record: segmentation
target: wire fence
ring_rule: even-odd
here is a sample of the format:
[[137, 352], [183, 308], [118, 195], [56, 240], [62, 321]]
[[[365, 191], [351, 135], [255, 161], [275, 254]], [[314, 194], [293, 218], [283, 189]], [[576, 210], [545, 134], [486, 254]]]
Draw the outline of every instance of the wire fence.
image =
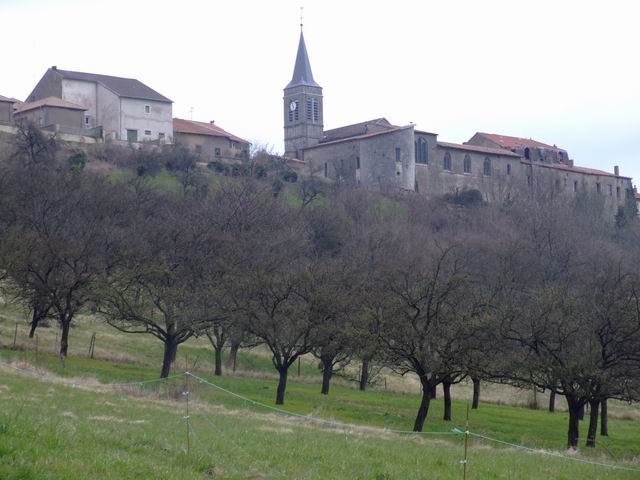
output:
[[[428, 437], [432, 436], [464, 438], [466, 444], [470, 438], [539, 455], [552, 457], [571, 462], [576, 462], [609, 469], [640, 473], [640, 468], [596, 461], [590, 459], [562, 454], [560, 452], [531, 447], [495, 438], [457, 426], [448, 431], [433, 431], [415, 432], [410, 430], [392, 429], [373, 426], [356, 424], [302, 414], [254, 400], [224, 387], [202, 377], [186, 371], [166, 378], [113, 383], [105, 383], [72, 380], [60, 382], [70, 388], [81, 387], [96, 389], [114, 389], [120, 391], [133, 388], [143, 389], [148, 386], [167, 384], [171, 381], [183, 379], [183, 385], [173, 391], [173, 399], [182, 398], [185, 405], [185, 411], [181, 418], [185, 423], [185, 445], [188, 453], [192, 441], [205, 451], [209, 448], [201, 442], [192, 424], [193, 404], [188, 403], [191, 393], [189, 387], [190, 380], [240, 400], [251, 406], [257, 407], [284, 417], [288, 417], [302, 422], [311, 423], [323, 428], [340, 429], [349, 432], [359, 431], [365, 434], [376, 434], [384, 433], [408, 436]], [[35, 368], [14, 365], [1, 360], [2, 365], [11, 369], [38, 377], [45, 377], [44, 373]], [[249, 461], [250, 457], [237, 442], [223, 431], [222, 433], [230, 443], [237, 447], [237, 451]], [[216, 428], [210, 413], [198, 412], [198, 417]], [[459, 462], [466, 465], [468, 460], [465, 448], [465, 457]]]

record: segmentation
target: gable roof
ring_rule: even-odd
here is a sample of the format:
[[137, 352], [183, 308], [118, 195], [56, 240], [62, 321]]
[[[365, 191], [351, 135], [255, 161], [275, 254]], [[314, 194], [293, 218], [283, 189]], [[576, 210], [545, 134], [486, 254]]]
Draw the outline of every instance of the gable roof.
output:
[[[556, 163], [552, 164], [538, 163], [534, 163], [534, 165], [545, 168], [549, 168], [559, 170], [583, 174], [610, 177], [626, 179], [631, 179], [631, 177], [621, 176], [614, 173], [592, 168], [574, 166], [563, 164]], [[529, 165], [533, 162], [523, 160], [522, 163]]]
[[320, 141], [320, 143], [325, 143], [356, 136], [364, 135], [364, 134], [372, 132], [378, 132], [397, 128], [399, 127], [393, 125], [384, 117], [379, 118], [359, 123], [345, 126], [329, 130], [323, 131], [323, 137]]
[[461, 150], [479, 153], [483, 153], [504, 156], [508, 156], [518, 158], [522, 156], [518, 154], [505, 149], [497, 148], [484, 147], [466, 144], [458, 144], [438, 141], [437, 144], [438, 147], [445, 148]]
[[367, 139], [372, 137], [379, 136], [396, 132], [403, 130], [409, 129], [413, 129], [414, 125], [410, 125], [406, 126], [391, 126], [391, 128], [383, 129], [385, 130], [372, 131], [358, 135], [342, 138], [337, 139], [330, 141], [325, 141], [316, 145], [305, 147], [304, 150], [313, 149], [344, 142]]
[[79, 105], [64, 100], [56, 97], [48, 97], [43, 99], [32, 102], [27, 102], [18, 104], [15, 108], [15, 113], [20, 113], [36, 109], [42, 107], [51, 107], [64, 108], [74, 110], [86, 111], [87, 109]]
[[321, 87], [315, 81], [313, 77], [302, 30], [301, 29], [297, 55], [292, 78], [288, 85], [285, 88], [295, 87], [301, 85], [317, 87]]
[[251, 143], [228, 132], [212, 123], [201, 122], [190, 120], [175, 118], [173, 120], [173, 127], [174, 133], [194, 134], [218, 137], [224, 137], [237, 142], [244, 143]]
[[0, 95], [0, 102], [14, 103], [18, 103], [19, 101], [13, 98], [11, 98]]
[[553, 146], [531, 139], [495, 134], [477, 132], [476, 135], [480, 135], [504, 148], [511, 149], [521, 147], [537, 148], [554, 149], [558, 149], [558, 146]]
[[56, 72], [66, 79], [98, 83], [121, 97], [172, 103], [172, 101], [149, 87], [138, 80], [126, 78], [105, 75], [88, 73], [63, 70], [53, 67], [49, 70]]

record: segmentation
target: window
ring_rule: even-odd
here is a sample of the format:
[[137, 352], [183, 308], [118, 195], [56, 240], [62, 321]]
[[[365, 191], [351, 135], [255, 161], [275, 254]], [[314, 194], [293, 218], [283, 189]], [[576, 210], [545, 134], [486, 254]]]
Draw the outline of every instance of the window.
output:
[[401, 149], [398, 147], [396, 147], [395, 150], [395, 156], [396, 162], [402, 161], [401, 160]]
[[507, 164], [507, 175], [511, 175], [511, 164]]
[[150, 136], [151, 134], [151, 130], [145, 130], [145, 132], [144, 132], [146, 136]]
[[288, 113], [288, 121], [291, 122], [299, 120], [299, 102], [300, 101], [296, 100], [295, 101], [291, 101], [289, 104]]
[[214, 152], [214, 153], [216, 157], [220, 157], [221, 155], [221, 151], [220, 147], [215, 147]]
[[611, 184], [608, 185], [609, 195], [612, 196], [613, 194], [613, 188]]
[[576, 192], [578, 191], [578, 181], [576, 180], [574, 180], [573, 185], [573, 191]]
[[86, 126], [88, 126], [90, 122], [90, 118], [89, 116], [85, 116], [84, 118], [84, 122]]
[[428, 163], [427, 150], [427, 141], [421, 138], [415, 142], [415, 159], [416, 163], [426, 164]]
[[160, 140], [164, 140], [165, 138], [165, 133], [159, 132], [158, 135], [158, 139]]
[[360, 158], [358, 157], [356, 157], [356, 168], [359, 169], [360, 169]]
[[465, 173], [470, 174], [471, 172], [471, 159], [469, 155], [470, 154], [466, 154], [464, 158], [463, 167], [464, 174]]
[[620, 199], [621, 195], [620, 194], [620, 188], [618, 185], [616, 188], [616, 198], [619, 199]]
[[314, 98], [308, 98], [307, 101], [307, 113], [306, 111], [307, 120], [315, 123], [319, 121], [319, 103], [318, 99]]
[[601, 185], [598, 181], [596, 184], [596, 191], [597, 193], [601, 193]]
[[145, 114], [150, 114], [151, 112], [151, 110], [150, 105], [146, 105], [145, 104], [144, 109]]
[[483, 165], [483, 174], [486, 176], [491, 176], [491, 162], [490, 158], [486, 157], [484, 160]]
[[530, 150], [527, 146], [524, 150], [524, 155], [526, 160], [530, 160]]
[[324, 177], [327, 178], [328, 176], [328, 165], [325, 161], [324, 166]]
[[451, 156], [449, 152], [445, 152], [444, 158], [443, 161], [443, 170], [450, 171], [451, 171]]

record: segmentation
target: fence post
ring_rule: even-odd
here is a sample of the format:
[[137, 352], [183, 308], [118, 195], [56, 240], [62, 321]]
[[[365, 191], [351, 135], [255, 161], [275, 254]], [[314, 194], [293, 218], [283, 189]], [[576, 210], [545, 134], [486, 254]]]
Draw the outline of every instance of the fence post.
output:
[[94, 352], [96, 337], [96, 333], [94, 332], [91, 337], [90, 342], [88, 355], [92, 360], [94, 357]]
[[188, 384], [189, 377], [189, 373], [185, 371], [185, 390], [183, 393], [186, 399], [186, 414], [184, 418], [186, 422], [187, 448], [187, 454], [189, 457], [190, 451], [190, 425], [189, 402], [189, 382]]
[[15, 326], [13, 342], [13, 349], [15, 349], [16, 345], [17, 337], [18, 325], [17, 321], [15, 325]]

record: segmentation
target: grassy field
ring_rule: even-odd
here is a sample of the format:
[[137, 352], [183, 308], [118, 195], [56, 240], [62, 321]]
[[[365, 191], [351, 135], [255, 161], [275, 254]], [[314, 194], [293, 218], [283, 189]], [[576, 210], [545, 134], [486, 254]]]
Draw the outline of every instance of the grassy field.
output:
[[[433, 402], [423, 435], [393, 433], [388, 430], [410, 430], [419, 400], [414, 384], [389, 376], [389, 390], [382, 385], [361, 393], [347, 380], [336, 382], [329, 396], [319, 395], [319, 376], [313, 359], [302, 361], [300, 376], [292, 372], [284, 409], [305, 418], [272, 411], [276, 382], [268, 356], [260, 350], [240, 354], [237, 374], [216, 378], [210, 376], [212, 352], [204, 340], [198, 338], [181, 348], [173, 380], [156, 382], [162, 351], [160, 343], [151, 337], [121, 334], [88, 316], [72, 331], [70, 357], [63, 367], [54, 352], [56, 328], [40, 329], [37, 341], [27, 339], [21, 309], [10, 305], [0, 309], [0, 479], [146, 478], [305, 479], [338, 478], [371, 479], [462, 478], [463, 436], [450, 434], [453, 427], [464, 425], [467, 403], [465, 397], [468, 387], [457, 389], [453, 422], [443, 422], [441, 399]], [[597, 449], [582, 448], [579, 455], [565, 459], [538, 452], [533, 453], [471, 436], [469, 442], [469, 479], [553, 478], [640, 479], [640, 438], [637, 406], [611, 405], [610, 438], [599, 437]], [[488, 389], [491, 402], [482, 402], [479, 410], [470, 412], [470, 431], [506, 442], [525, 445], [555, 455], [564, 454], [567, 413], [551, 413], [508, 404], [517, 395], [499, 386]], [[95, 359], [87, 358], [89, 339], [96, 333]], [[618, 465], [635, 471], [582, 463], [578, 460]], [[334, 420], [342, 425], [326, 425], [309, 419]], [[187, 369], [208, 382], [180, 374]], [[140, 381], [126, 386], [104, 386], [134, 380]], [[214, 387], [209, 383], [239, 394], [242, 399]], [[587, 426], [584, 421], [580, 432], [583, 444]], [[20, 323], [13, 347], [16, 320]]]

